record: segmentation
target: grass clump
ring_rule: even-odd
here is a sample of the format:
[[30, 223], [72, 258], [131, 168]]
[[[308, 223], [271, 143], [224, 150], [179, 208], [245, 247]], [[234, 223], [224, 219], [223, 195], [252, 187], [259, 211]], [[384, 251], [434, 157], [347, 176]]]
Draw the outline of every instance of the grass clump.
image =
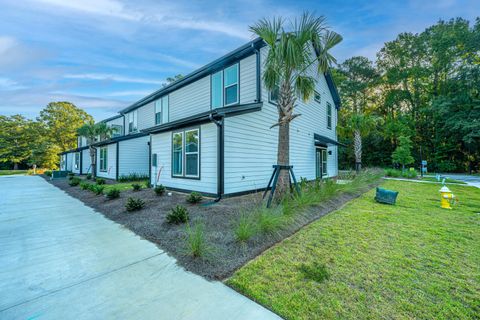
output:
[[83, 190], [90, 190], [90, 187], [92, 184], [85, 181], [82, 181], [80, 184], [80, 188]]
[[198, 192], [192, 192], [187, 196], [186, 200], [188, 203], [195, 204], [201, 202], [203, 198], [201, 194]]
[[209, 252], [210, 248], [206, 240], [205, 232], [205, 228], [203, 223], [197, 223], [192, 227], [188, 224], [186, 227], [186, 236], [187, 234], [186, 242], [188, 251], [192, 256], [196, 258], [204, 256]]
[[156, 195], [160, 196], [164, 194], [166, 190], [165, 186], [161, 185], [159, 185], [154, 188], [154, 193], [155, 191]]
[[125, 207], [128, 212], [137, 211], [143, 209], [145, 205], [145, 203], [142, 199], [138, 198], [129, 197], [126, 202]]
[[393, 177], [397, 178], [402, 176], [402, 172], [400, 170], [394, 169], [389, 168], [384, 170], [385, 172], [385, 176], [389, 177]]
[[132, 186], [133, 191], [140, 191], [141, 189], [141, 185], [137, 183], [133, 183]]
[[102, 178], [96, 178], [95, 181], [98, 185], [104, 185], [106, 182], [106, 180]]
[[167, 215], [166, 217], [166, 221], [171, 224], [175, 224], [186, 223], [189, 219], [189, 214], [188, 210], [184, 207], [180, 205], [178, 205], [170, 211]]
[[151, 184], [149, 180], [147, 180], [144, 182], [145, 188], [149, 189], [150, 187], [151, 189]]
[[265, 234], [272, 234], [278, 230], [282, 225], [284, 220], [281, 212], [278, 208], [270, 209], [263, 206], [258, 208], [256, 214], [258, 221], [258, 227], [260, 231]]
[[105, 186], [103, 185], [99, 185], [91, 184], [90, 187], [90, 191], [91, 191], [97, 195], [99, 195], [103, 194], [103, 192], [105, 188]]
[[86, 179], [89, 180], [93, 179], [92, 178], [92, 174], [90, 173], [89, 173], [86, 175]]
[[110, 200], [112, 200], [120, 197], [120, 190], [116, 188], [111, 188], [113, 189], [109, 189], [105, 194], [106, 198]]
[[80, 178], [76, 177], [72, 177], [69, 182], [69, 185], [72, 186], [78, 186], [80, 184], [81, 180]]
[[253, 215], [242, 211], [238, 220], [234, 226], [234, 231], [235, 239], [239, 242], [246, 242], [258, 233], [258, 225]]

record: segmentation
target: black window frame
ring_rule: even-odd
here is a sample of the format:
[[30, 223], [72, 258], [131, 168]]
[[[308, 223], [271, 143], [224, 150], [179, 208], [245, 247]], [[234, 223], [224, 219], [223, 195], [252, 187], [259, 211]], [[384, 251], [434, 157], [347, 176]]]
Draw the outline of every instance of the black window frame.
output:
[[328, 101], [326, 104], [326, 111], [327, 129], [332, 129], [332, 106]]
[[[314, 94], [314, 101], [320, 104], [321, 104], [321, 94], [317, 91], [315, 89]], [[318, 100], [317, 98], [318, 95]]]

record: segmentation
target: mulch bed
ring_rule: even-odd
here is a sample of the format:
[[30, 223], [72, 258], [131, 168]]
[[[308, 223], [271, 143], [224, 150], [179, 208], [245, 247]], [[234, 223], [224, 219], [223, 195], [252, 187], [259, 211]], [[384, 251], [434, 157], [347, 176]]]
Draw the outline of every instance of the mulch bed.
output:
[[[367, 186], [354, 194], [342, 194], [317, 206], [312, 207], [297, 215], [294, 223], [287, 225], [273, 235], [257, 235], [245, 243], [239, 243], [234, 239], [233, 226], [240, 213], [260, 203], [262, 194], [258, 193], [237, 197], [223, 199], [215, 204], [212, 199], [204, 198], [201, 204], [191, 205], [186, 202], [186, 194], [175, 192], [170, 195], [157, 196], [152, 189], [143, 189], [139, 191], [121, 191], [120, 198], [113, 200], [108, 200], [103, 196], [98, 196], [87, 190], [69, 186], [67, 179], [51, 180], [47, 177], [43, 177], [50, 183], [83, 202], [108, 218], [124, 226], [140, 236], [156, 244], [163, 250], [176, 258], [179, 264], [186, 269], [209, 279], [223, 280], [228, 277], [236, 270], [274, 244], [291, 235], [304, 226], [332, 211], [337, 209], [347, 202], [357, 197], [372, 188], [375, 184]], [[186, 238], [185, 225], [174, 225], [166, 223], [165, 216], [178, 204], [183, 205], [188, 209], [190, 216], [190, 225], [200, 221], [204, 224], [206, 237], [211, 249], [208, 255], [199, 259], [191, 256], [186, 248]], [[145, 202], [145, 208], [139, 211], [129, 212], [125, 211], [125, 202], [128, 197], [142, 198]]]

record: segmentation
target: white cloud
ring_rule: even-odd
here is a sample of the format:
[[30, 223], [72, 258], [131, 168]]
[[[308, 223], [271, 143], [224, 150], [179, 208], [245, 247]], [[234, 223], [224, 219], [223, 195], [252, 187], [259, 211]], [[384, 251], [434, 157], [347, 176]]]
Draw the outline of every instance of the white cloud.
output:
[[64, 78], [71, 79], [91, 80], [108, 81], [120, 82], [129, 83], [138, 83], [151, 84], [162, 85], [166, 81], [152, 79], [124, 76], [111, 74], [95, 73], [84, 73], [82, 74], [68, 74], [64, 75]]
[[152, 93], [155, 90], [126, 90], [124, 91], [116, 91], [106, 94], [107, 96], [118, 97], [136, 96], [143, 97]]
[[0, 77], [0, 90], [16, 90], [26, 88], [17, 82], [8, 78]]

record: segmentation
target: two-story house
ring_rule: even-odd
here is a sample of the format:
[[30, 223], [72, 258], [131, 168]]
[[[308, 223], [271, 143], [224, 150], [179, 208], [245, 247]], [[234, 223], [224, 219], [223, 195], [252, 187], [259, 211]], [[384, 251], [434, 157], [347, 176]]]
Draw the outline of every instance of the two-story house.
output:
[[[115, 178], [122, 165], [130, 157], [132, 166], [144, 167], [146, 162], [152, 185], [162, 184], [168, 188], [181, 191], [198, 191], [212, 196], [233, 195], [264, 189], [267, 185], [277, 158], [278, 127], [271, 128], [278, 118], [276, 99], [277, 92], [269, 92], [262, 82], [263, 64], [269, 50], [261, 38], [252, 41], [175, 82], [153, 93], [120, 111], [127, 135], [96, 144], [102, 147], [98, 159], [106, 157], [103, 177]], [[317, 80], [314, 96], [309, 101], [297, 100], [296, 113], [302, 114], [290, 124], [290, 160], [296, 176], [311, 180], [322, 177], [335, 177], [338, 172], [336, 124], [340, 100], [330, 74], [317, 75], [314, 64], [310, 70]], [[124, 157], [121, 151], [124, 140], [137, 145], [135, 150], [126, 148]], [[143, 151], [138, 146], [146, 144], [148, 148]]]

